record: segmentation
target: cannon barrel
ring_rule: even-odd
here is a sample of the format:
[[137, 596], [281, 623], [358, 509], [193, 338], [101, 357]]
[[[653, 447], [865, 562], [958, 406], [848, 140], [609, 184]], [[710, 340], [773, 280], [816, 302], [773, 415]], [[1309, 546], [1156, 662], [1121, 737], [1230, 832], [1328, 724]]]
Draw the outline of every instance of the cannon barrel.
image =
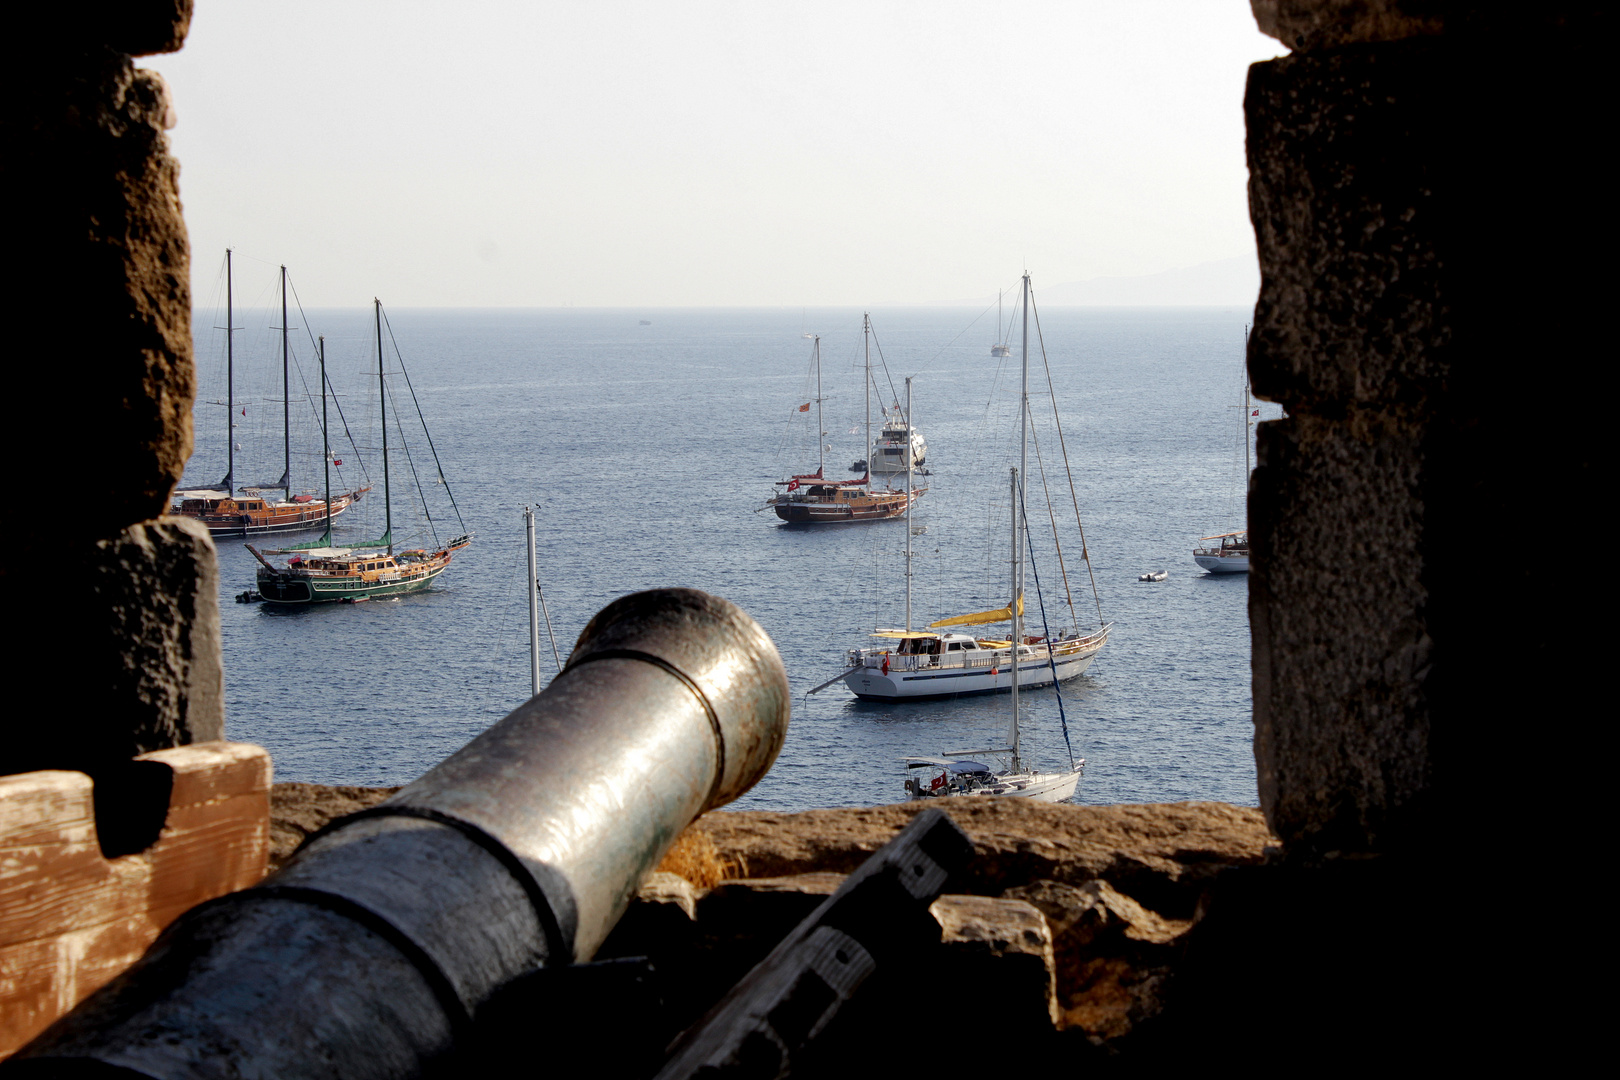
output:
[[779, 654], [760, 626], [732, 603], [695, 590], [667, 589], [629, 595], [608, 605], [585, 628], [563, 672], [546, 689], [382, 805], [334, 823], [308, 840], [286, 867], [259, 885], [197, 907], [173, 924], [133, 968], [78, 1006], [0, 1069], [5, 1075], [146, 1075], [157, 1079], [248, 1076], [394, 1078], [442, 1072], [465, 1045], [478, 1010], [503, 984], [538, 967], [590, 959], [646, 876], [690, 820], [744, 792], [768, 770], [782, 745], [790, 712], [789, 688]]

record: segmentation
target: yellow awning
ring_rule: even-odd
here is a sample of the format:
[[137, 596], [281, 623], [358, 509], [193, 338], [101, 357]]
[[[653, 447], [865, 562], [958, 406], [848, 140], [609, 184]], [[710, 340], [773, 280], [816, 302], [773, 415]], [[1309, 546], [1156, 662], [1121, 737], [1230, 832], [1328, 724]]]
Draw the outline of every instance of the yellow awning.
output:
[[[1013, 620], [1012, 604], [1008, 606], [990, 611], [959, 616], [941, 620], [928, 624], [929, 628], [953, 626], [981, 625]], [[1024, 611], [1023, 600], [1020, 596], [1018, 603], [1018, 614], [1022, 615]]]
[[870, 636], [882, 638], [904, 639], [927, 638], [939, 638], [938, 634], [929, 633], [921, 631], [907, 631], [895, 629], [878, 629]]

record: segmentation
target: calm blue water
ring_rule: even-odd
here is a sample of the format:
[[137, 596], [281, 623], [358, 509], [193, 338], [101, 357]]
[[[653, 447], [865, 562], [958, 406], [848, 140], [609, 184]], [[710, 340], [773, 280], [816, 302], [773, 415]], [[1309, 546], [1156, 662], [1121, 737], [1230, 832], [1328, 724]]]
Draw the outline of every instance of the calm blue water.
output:
[[[776, 478], [815, 469], [813, 392], [804, 327], [821, 332], [828, 476], [846, 476], [862, 445], [861, 312], [852, 310], [404, 311], [389, 316], [462, 516], [478, 537], [431, 591], [401, 600], [283, 612], [230, 599], [253, 584], [253, 559], [236, 540], [220, 544], [229, 735], [270, 748], [280, 780], [396, 785], [415, 777], [529, 697], [521, 507], [536, 504], [542, 583], [563, 656], [588, 618], [616, 595], [656, 586], [694, 586], [735, 600], [774, 637], [799, 696], [787, 744], [774, 770], [738, 806], [783, 809], [892, 802], [901, 797], [901, 757], [996, 743], [1008, 720], [1006, 696], [889, 706], [859, 703], [840, 686], [805, 699], [804, 691], [839, 672], [845, 650], [904, 620], [903, 524], [896, 522], [812, 529], [784, 528], [762, 504]], [[1088, 675], [1063, 687], [1073, 749], [1089, 762], [1077, 799], [1087, 803], [1213, 799], [1255, 805], [1245, 578], [1205, 576], [1189, 559], [1193, 539], [1239, 523], [1241, 344], [1247, 310], [1043, 311], [1042, 325], [1103, 613], [1117, 628]], [[1014, 461], [1016, 360], [990, 358], [996, 312], [932, 307], [874, 311], [873, 323], [896, 390], [913, 374], [915, 420], [928, 439], [931, 476], [914, 523], [913, 622], [1005, 604], [1008, 572], [1007, 469]], [[278, 360], [268, 314], [237, 313], [239, 479], [280, 475]], [[358, 444], [378, 443], [370, 311], [314, 311], [293, 321], [327, 337], [328, 366]], [[224, 473], [223, 416], [223, 318], [206, 311], [198, 316], [198, 447], [187, 482], [210, 483]], [[1036, 396], [1039, 438], [1082, 625], [1097, 618], [1045, 396]], [[1046, 766], [1066, 760], [1051, 690], [1026, 697], [1026, 743]], [[1037, 564], [1054, 624], [1067, 609], [1040, 490], [1031, 486]], [[308, 399], [297, 398], [294, 471], [300, 486], [318, 489], [319, 444]], [[380, 497], [348, 516], [339, 537], [380, 533]], [[427, 484], [440, 538], [458, 531], [441, 486]], [[317, 386], [311, 343], [301, 328], [292, 349], [308, 386]], [[404, 430], [420, 472], [431, 459], [413, 419]], [[419, 516], [400, 508], [395, 535], [423, 529]], [[1141, 585], [1138, 573], [1164, 568], [1170, 580]], [[356, 476], [354, 451], [340, 445], [346, 475]], [[1045, 390], [1037, 357], [1032, 389]]]

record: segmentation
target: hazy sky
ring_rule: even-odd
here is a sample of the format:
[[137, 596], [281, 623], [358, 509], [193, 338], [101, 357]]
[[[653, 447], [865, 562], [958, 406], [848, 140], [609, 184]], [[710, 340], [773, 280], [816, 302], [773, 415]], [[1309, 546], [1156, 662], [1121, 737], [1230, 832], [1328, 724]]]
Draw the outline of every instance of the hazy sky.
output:
[[200, 0], [184, 51], [141, 61], [171, 82], [180, 124], [171, 132], [192, 243], [197, 303], [211, 303], [223, 248], [235, 247], [244, 268], [287, 262], [306, 306], [363, 306], [374, 294], [397, 306], [883, 305], [991, 296], [1027, 265], [1039, 284], [1148, 274], [1251, 253], [1241, 104], [1247, 64], [1284, 51], [1257, 31], [1246, 0], [1073, 0], [1011, 4], [929, 2], [699, 3], [287, 0], [274, 4]]

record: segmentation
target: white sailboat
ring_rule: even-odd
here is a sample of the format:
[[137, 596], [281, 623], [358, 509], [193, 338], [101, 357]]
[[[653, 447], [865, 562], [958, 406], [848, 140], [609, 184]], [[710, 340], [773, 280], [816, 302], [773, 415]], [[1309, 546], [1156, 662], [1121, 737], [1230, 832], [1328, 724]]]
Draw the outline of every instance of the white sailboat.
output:
[[[841, 680], [860, 699], [889, 702], [1014, 691], [1019, 686], [1030, 690], [1083, 675], [1107, 640], [1113, 625], [1100, 620], [1095, 629], [1083, 630], [1076, 625], [1050, 636], [1028, 637], [1024, 632], [1021, 514], [1015, 511], [1012, 536], [1015, 573], [1011, 593], [1016, 599], [1003, 608], [937, 620], [921, 630], [913, 630], [911, 618], [909, 526], [907, 531], [906, 622], [903, 628], [877, 629], [873, 635], [887, 644], [848, 651], [844, 673], [810, 692], [814, 693]], [[1014, 469], [1013, 507], [1022, 508], [1029, 433], [1028, 365], [1028, 279], [1026, 275], [1022, 397], [1020, 409], [1021, 453], [1019, 468]], [[1006, 638], [980, 637], [950, 629], [1004, 623], [1013, 624]], [[907, 390], [909, 412], [910, 381]]]
[[[967, 796], [996, 796], [1026, 798], [1043, 802], [1062, 802], [1075, 794], [1086, 760], [1074, 758], [1070, 748], [1069, 768], [1042, 772], [1026, 766], [1021, 750], [1020, 682], [1028, 670], [1021, 659], [1010, 664], [1011, 716], [1007, 746], [946, 753], [941, 758], [915, 757], [904, 759], [908, 770], [938, 769], [926, 787], [919, 778], [908, 778], [904, 786], [910, 800]], [[1014, 576], [1022, 584], [1023, 563], [1019, 551], [1018, 523], [1021, 516], [1016, 509], [1022, 504], [1018, 469], [1011, 470], [1014, 505]], [[1048, 676], [1036, 685], [1047, 685], [1056, 680], [1055, 650], [1049, 648], [1046, 657]], [[1007, 768], [995, 772], [976, 758], [992, 755], [1003, 756], [1007, 762]], [[1021, 604], [1012, 606], [1013, 641], [1022, 640]]]
[[991, 347], [991, 357], [1010, 357], [1010, 346], [1007, 342], [1002, 330], [1002, 306], [1003, 292], [998, 289], [998, 327], [995, 341]]
[[[1194, 562], [1209, 573], [1246, 573], [1250, 571], [1250, 553], [1248, 532], [1246, 528], [1199, 538], [1199, 545], [1193, 552]], [[1245, 372], [1241, 418], [1243, 460], [1242, 487], [1246, 513], [1246, 497], [1251, 474], [1249, 447], [1254, 416], [1258, 413], [1251, 401], [1249, 383]]]

